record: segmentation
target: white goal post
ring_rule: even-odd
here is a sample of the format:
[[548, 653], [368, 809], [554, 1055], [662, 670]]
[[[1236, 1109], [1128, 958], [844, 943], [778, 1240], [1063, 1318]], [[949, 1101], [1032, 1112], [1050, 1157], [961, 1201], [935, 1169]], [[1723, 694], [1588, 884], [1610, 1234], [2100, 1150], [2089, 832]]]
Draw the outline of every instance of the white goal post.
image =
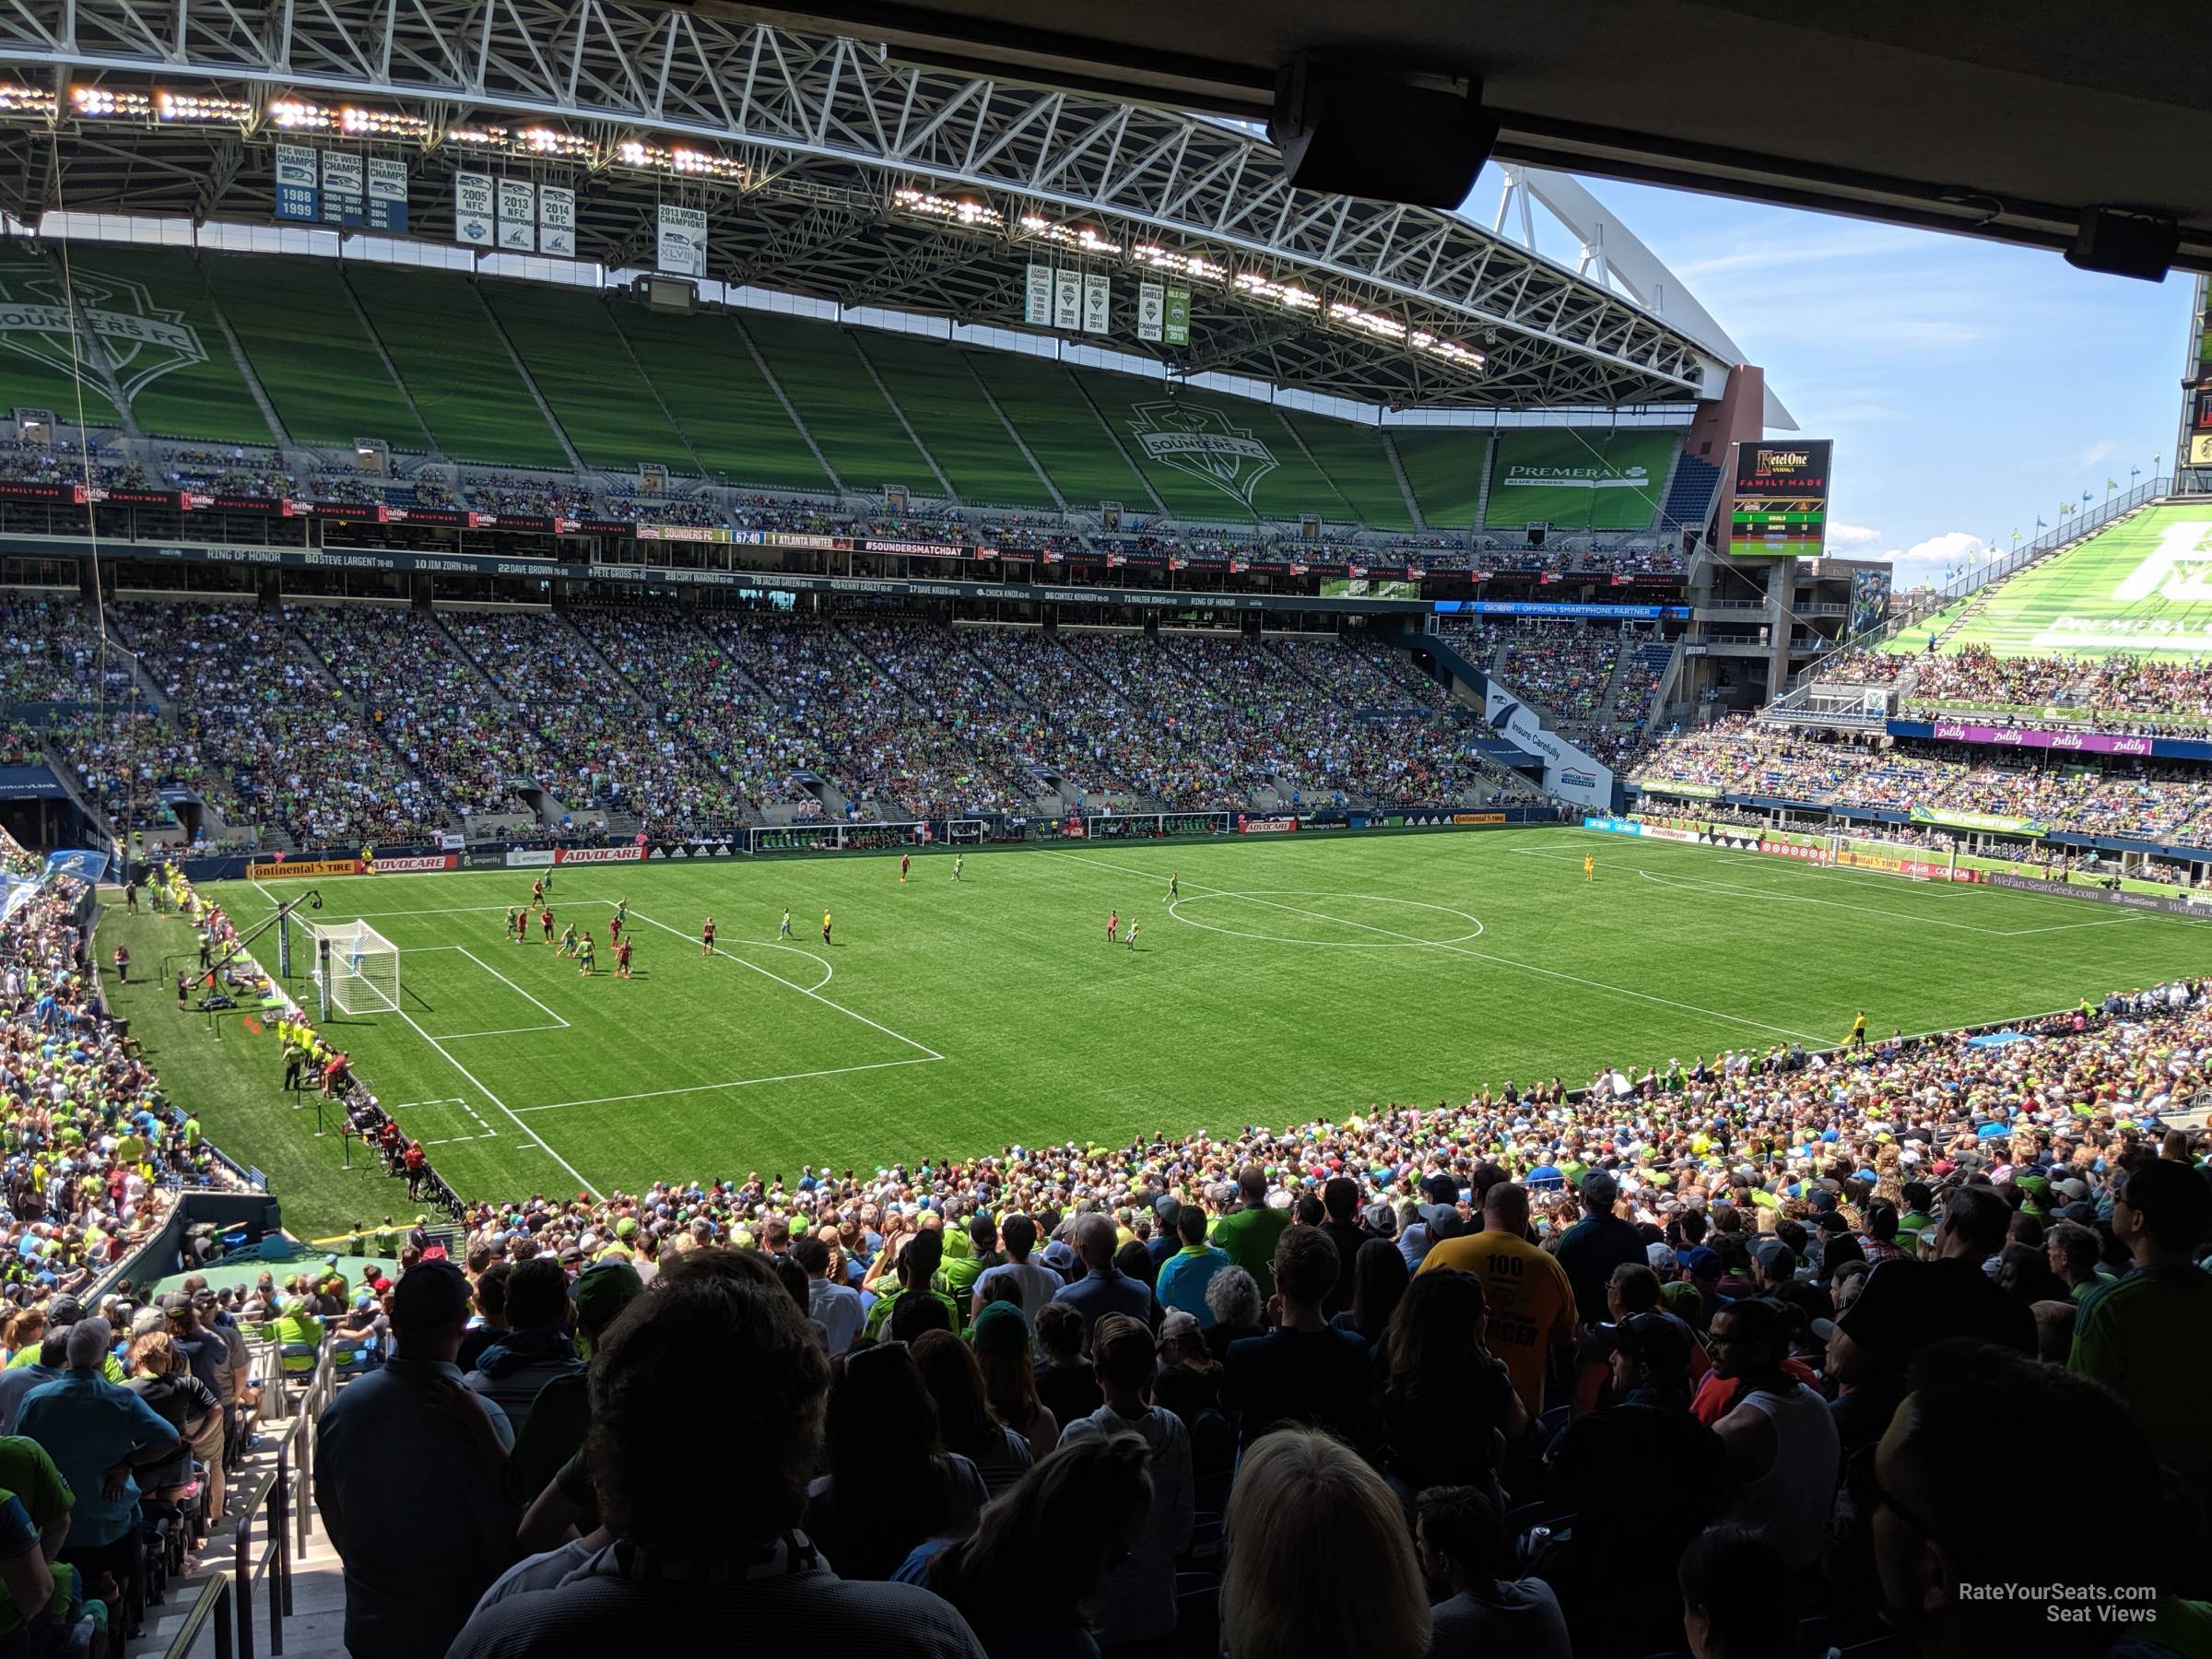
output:
[[350, 923], [307, 924], [315, 943], [312, 975], [320, 990], [325, 1018], [332, 1008], [349, 1015], [399, 1011], [400, 975], [398, 948], [364, 921], [358, 918]]

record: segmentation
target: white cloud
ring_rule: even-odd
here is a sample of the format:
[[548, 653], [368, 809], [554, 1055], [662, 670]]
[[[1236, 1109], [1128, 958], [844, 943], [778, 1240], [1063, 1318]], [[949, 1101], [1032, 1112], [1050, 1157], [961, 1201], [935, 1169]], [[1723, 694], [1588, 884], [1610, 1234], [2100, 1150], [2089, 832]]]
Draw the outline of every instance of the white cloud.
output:
[[2118, 445], [2113, 440], [2102, 439], [2093, 443], [2080, 453], [2079, 461], [2083, 466], [2091, 466], [2118, 453]]
[[1855, 550], [1866, 548], [1883, 540], [1881, 532], [1869, 526], [1840, 521], [1830, 521], [1826, 528], [1829, 547], [1837, 553], [1856, 556]]
[[1954, 530], [1929, 538], [1904, 549], [1892, 549], [1874, 557], [1888, 560], [1893, 565], [1893, 585], [1901, 590], [1927, 583], [1942, 586], [1948, 573], [1976, 566], [1988, 559], [1993, 550], [1979, 535]]

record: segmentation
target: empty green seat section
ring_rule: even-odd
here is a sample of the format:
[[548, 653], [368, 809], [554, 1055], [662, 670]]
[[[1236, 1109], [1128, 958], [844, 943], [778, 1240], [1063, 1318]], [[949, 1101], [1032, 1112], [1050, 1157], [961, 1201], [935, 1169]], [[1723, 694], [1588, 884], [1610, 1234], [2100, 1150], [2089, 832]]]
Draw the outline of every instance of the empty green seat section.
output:
[[634, 470], [641, 461], [661, 463], [678, 472], [693, 472], [693, 463], [647, 382], [639, 372], [604, 300], [588, 290], [515, 282], [487, 281], [481, 290], [554, 416], [585, 465], [620, 471]]
[[221, 329], [192, 254], [183, 249], [87, 246], [72, 250], [72, 267], [81, 309], [92, 316], [114, 374], [141, 429], [152, 436], [268, 446], [273, 437]]
[[[53, 323], [58, 326], [22, 326], [0, 338], [0, 417], [18, 407], [43, 408], [64, 422], [76, 423], [80, 382], [71, 347], [60, 266], [25, 252], [0, 248], [0, 295], [14, 308], [22, 308], [18, 324]], [[81, 379], [84, 421], [89, 425], [112, 427], [120, 423], [114, 405], [94, 371], [88, 371]]]
[[903, 485], [919, 496], [942, 494], [935, 476], [878, 388], [852, 339], [837, 325], [747, 312], [739, 320], [835, 473], [848, 488], [873, 491], [888, 484]]
[[853, 336], [961, 500], [978, 505], [1053, 510], [1055, 504], [1048, 488], [990, 405], [958, 348], [949, 343], [869, 330]]
[[1473, 528], [1488, 454], [1489, 432], [1465, 428], [1394, 426], [1387, 430], [1427, 525], [1439, 530], [1465, 530]]
[[682, 314], [653, 311], [641, 304], [616, 300], [611, 314], [660, 396], [708, 472], [736, 486], [773, 490], [829, 491], [832, 482], [760, 371], [731, 316], [722, 312]]
[[212, 254], [202, 265], [206, 287], [241, 343], [255, 375], [289, 435], [300, 442], [327, 447], [348, 446], [358, 438], [378, 439], [402, 451], [426, 451], [430, 443], [365, 331], [337, 266], [327, 261]]
[[1301, 411], [1277, 409], [1280, 418], [1292, 426], [1352, 515], [1365, 524], [1381, 530], [1409, 531], [1414, 528], [1411, 512], [1394, 470], [1381, 429]]
[[[1187, 393], [1171, 395], [1163, 382], [1078, 370], [1075, 376], [1164, 503], [1177, 516], [1217, 522], [1250, 521], [1254, 515], [1254, 491], [1293, 449], [1270, 411], [1262, 407], [1226, 422], [1211, 410], [1210, 400]], [[1265, 430], [1265, 438], [1254, 438], [1255, 425]]]
[[516, 369], [513, 359], [467, 280], [453, 273], [358, 264], [347, 268], [347, 279], [440, 449], [454, 460], [566, 470], [571, 463]]
[[1134, 512], [1150, 512], [1151, 505], [1141, 478], [1130, 468], [1064, 368], [1047, 360], [1008, 353], [979, 351], [967, 354], [967, 360], [1073, 510], [1092, 511], [1102, 501], [1118, 501]]
[[1498, 440], [1484, 527], [1512, 531], [1537, 522], [1571, 529], [1627, 530], [1648, 527], [1656, 521], [1672, 453], [1680, 433], [1570, 427], [1501, 431]]

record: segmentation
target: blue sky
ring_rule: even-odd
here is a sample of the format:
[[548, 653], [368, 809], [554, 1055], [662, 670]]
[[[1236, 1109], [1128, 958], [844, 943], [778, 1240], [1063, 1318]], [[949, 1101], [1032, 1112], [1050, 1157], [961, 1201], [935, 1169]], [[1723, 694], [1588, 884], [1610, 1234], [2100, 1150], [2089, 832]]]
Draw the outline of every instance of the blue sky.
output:
[[[1984, 539], [2006, 547], [2014, 527], [2031, 536], [2037, 514], [2055, 524], [2057, 502], [2120, 482], [2158, 453], [2171, 469], [2193, 278], [2174, 274], [2159, 286], [2077, 271], [2054, 253], [1638, 185], [1588, 180], [1589, 186], [1678, 276], [1767, 376], [1807, 436], [1835, 439], [1830, 550], [1840, 555], [1894, 557], [1902, 586], [1978, 557]], [[1469, 207], [1486, 218], [1497, 197], [1479, 194]]]

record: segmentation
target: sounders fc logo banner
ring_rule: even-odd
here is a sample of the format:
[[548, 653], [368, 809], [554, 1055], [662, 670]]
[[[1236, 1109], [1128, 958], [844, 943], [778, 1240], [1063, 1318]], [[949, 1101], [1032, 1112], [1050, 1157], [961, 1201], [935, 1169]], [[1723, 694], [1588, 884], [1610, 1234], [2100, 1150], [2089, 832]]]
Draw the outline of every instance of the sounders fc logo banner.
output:
[[81, 343], [88, 333], [104, 353], [127, 403], [162, 375], [206, 360], [206, 349], [182, 311], [162, 307], [145, 285], [133, 280], [78, 271], [73, 286], [77, 312], [74, 330], [59, 272], [41, 263], [0, 260], [0, 348], [40, 362], [72, 379], [77, 371], [71, 335]]
[[1171, 399], [1135, 406], [1129, 430], [1147, 457], [1203, 480], [1252, 510], [1258, 482], [1280, 465], [1267, 446], [1253, 437], [1249, 428], [1234, 426], [1223, 411]]

